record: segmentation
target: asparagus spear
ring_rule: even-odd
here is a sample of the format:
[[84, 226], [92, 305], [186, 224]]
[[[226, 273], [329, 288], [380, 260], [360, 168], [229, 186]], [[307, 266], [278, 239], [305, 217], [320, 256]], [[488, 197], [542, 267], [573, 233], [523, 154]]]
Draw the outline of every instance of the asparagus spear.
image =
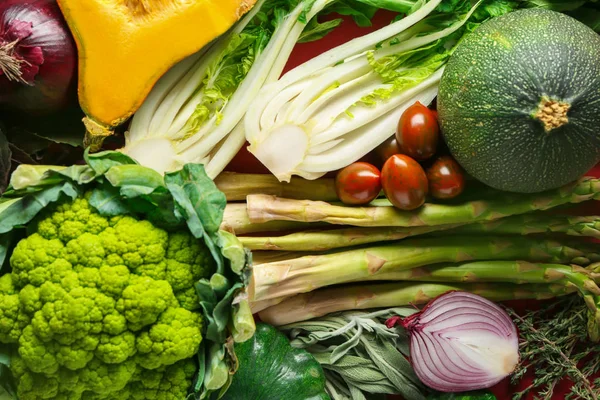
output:
[[429, 226], [409, 227], [387, 227], [361, 228], [357, 227], [317, 231], [303, 231], [282, 236], [264, 237], [239, 237], [240, 241], [250, 250], [274, 250], [297, 251], [321, 251], [387, 241], [393, 241], [433, 232], [442, 229], [450, 229], [458, 225], [444, 225], [433, 227]]
[[[547, 283], [567, 288], [572, 287], [576, 288], [584, 299], [589, 309], [589, 332], [591, 338], [598, 339], [597, 333], [600, 328], [600, 289], [592, 277], [592, 272], [578, 266], [571, 266], [556, 264], [534, 264], [526, 262], [502, 261], [487, 261], [467, 263], [462, 265], [452, 265], [431, 266], [405, 271], [391, 272], [384, 275], [387, 280], [411, 280], [425, 282], [441, 282], [445, 284], [452, 282], [495, 282], [525, 284], [540, 284]], [[296, 297], [281, 301], [277, 307], [292, 300]]]
[[252, 251], [252, 257], [253, 265], [257, 265], [266, 264], [274, 262], [279, 262], [287, 260], [295, 259], [306, 255], [306, 253], [299, 252], [283, 251]]
[[253, 314], [256, 314], [262, 311], [280, 303], [287, 299], [294, 297], [295, 296], [281, 296], [283, 297], [274, 298], [266, 300], [262, 300], [253, 302], [250, 303], [250, 307]]
[[335, 179], [323, 178], [311, 181], [299, 178], [292, 178], [290, 183], [283, 183], [270, 174], [244, 174], [228, 172], [222, 172], [215, 180], [217, 187], [226, 195], [227, 201], [244, 201], [249, 194], [266, 194], [295, 199], [303, 199], [329, 201], [337, 201], [338, 199], [335, 188]]
[[517, 215], [492, 221], [485, 223], [478, 223], [460, 226], [447, 232], [440, 232], [440, 234], [476, 234], [483, 233], [506, 234], [518, 234], [523, 235], [543, 233], [561, 233], [572, 236], [600, 238], [600, 216], [570, 216], [566, 215], [552, 216], [546, 215], [542, 213], [527, 214]]
[[577, 290], [574, 286], [568, 286], [557, 284], [525, 284], [521, 285], [506, 283], [448, 284], [432, 283], [372, 283], [367, 285], [362, 283], [349, 286], [321, 289], [313, 292], [294, 296], [259, 313], [260, 320], [275, 326], [279, 326], [307, 320], [340, 311], [376, 308], [383, 308], [413, 305], [421, 305], [446, 292], [456, 290], [471, 292], [494, 301], [529, 299], [543, 300], [572, 293]]
[[592, 271], [577, 265], [549, 264], [539, 264], [523, 261], [476, 261], [461, 264], [449, 263], [430, 265], [405, 271], [392, 271], [382, 274], [383, 279], [393, 281], [448, 282], [497, 282], [521, 284], [528, 283], [554, 283], [566, 285], [573, 284], [582, 288], [588, 288], [593, 292], [600, 294], [600, 290], [594, 281], [596, 277]]
[[497, 197], [487, 200], [473, 201], [458, 205], [426, 204], [414, 212], [402, 211], [390, 206], [360, 207], [337, 206], [324, 202], [284, 199], [266, 195], [251, 195], [247, 197], [247, 208], [250, 221], [254, 223], [260, 223], [277, 220], [281, 221], [324, 222], [335, 224], [362, 226], [419, 226], [469, 223], [494, 220], [512, 215], [522, 214], [537, 210], [546, 210], [560, 205], [600, 198], [600, 180], [587, 177], [564, 187], [538, 194], [518, 194], [498, 192]]
[[556, 241], [531, 238], [520, 238], [516, 240], [506, 237], [469, 237], [455, 236], [446, 238], [422, 238], [405, 240], [391, 244], [319, 255], [311, 255], [263, 264], [254, 265], [248, 293], [252, 302], [303, 293], [326, 286], [350, 282], [376, 280], [382, 280], [381, 276], [393, 271], [405, 270], [442, 262], [458, 262], [470, 260], [525, 260], [535, 262], [574, 263], [586, 265], [599, 259], [598, 246], [590, 244], [573, 248]]
[[[536, 264], [523, 261], [477, 261], [463, 264], [438, 264], [406, 270], [388, 272], [381, 275], [381, 280], [423, 282], [456, 283], [496, 282], [521, 284], [528, 283], [547, 283], [567, 285], [572, 284], [582, 287], [593, 287], [592, 292], [597, 291], [595, 282], [586, 282], [591, 279], [595, 281], [600, 281], [600, 265], [594, 264], [584, 269], [578, 266], [571, 266], [556, 264]], [[291, 297], [287, 296], [255, 302], [251, 304], [252, 312], [256, 313], [280, 303]]]
[[270, 222], [256, 224], [251, 222], [248, 216], [246, 204], [241, 203], [239, 204], [227, 204], [224, 212], [223, 221], [220, 229], [239, 235], [251, 233], [287, 231], [302, 229], [309, 225], [305, 223], [289, 221], [268, 221]]
[[571, 216], [550, 216], [537, 213], [518, 215], [487, 222], [481, 222], [465, 225], [450, 225], [407, 227], [382, 227], [366, 228], [356, 227], [318, 231], [304, 231], [281, 236], [261, 237], [243, 237], [239, 238], [246, 248], [253, 250], [317, 251], [327, 250], [387, 241], [395, 241], [408, 237], [432, 233], [438, 236], [462, 234], [482, 234], [487, 233], [524, 235], [538, 233], [562, 233], [573, 236], [583, 236], [600, 238], [600, 216], [575, 217]]
[[[477, 261], [463, 264], [452, 263], [431, 265], [407, 270], [391, 271], [380, 275], [378, 280], [395, 281], [432, 282], [448, 283], [473, 282], [497, 282], [521, 284], [526, 283], [551, 283], [567, 285], [571, 283], [583, 287], [589, 286], [594, 288], [595, 282], [586, 282], [591, 279], [600, 282], [600, 264], [593, 264], [584, 269], [579, 266], [569, 266], [557, 264], [536, 264], [524, 261]], [[293, 296], [284, 296], [251, 303], [252, 312], [256, 313], [280, 303]]]

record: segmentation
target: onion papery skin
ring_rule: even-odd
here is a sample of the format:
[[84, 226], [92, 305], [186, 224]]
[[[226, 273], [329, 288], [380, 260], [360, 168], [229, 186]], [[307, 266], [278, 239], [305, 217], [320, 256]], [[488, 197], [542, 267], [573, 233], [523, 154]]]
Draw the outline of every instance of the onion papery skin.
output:
[[29, 115], [42, 115], [57, 111], [76, 103], [77, 97], [76, 83], [77, 79], [77, 53], [76, 46], [66, 23], [55, 0], [5, 0], [0, 3], [0, 45], [17, 41], [12, 55], [21, 62], [22, 80], [10, 80], [0, 72], [0, 104]]
[[406, 318], [394, 317], [387, 321], [388, 328], [400, 324], [408, 331], [410, 338], [411, 362], [418, 377], [428, 387], [443, 392], [460, 392], [484, 389], [493, 386], [514, 372], [519, 362], [519, 346], [517, 329], [509, 316], [502, 308], [490, 301], [474, 294], [463, 292], [449, 292], [431, 301], [422, 311]]

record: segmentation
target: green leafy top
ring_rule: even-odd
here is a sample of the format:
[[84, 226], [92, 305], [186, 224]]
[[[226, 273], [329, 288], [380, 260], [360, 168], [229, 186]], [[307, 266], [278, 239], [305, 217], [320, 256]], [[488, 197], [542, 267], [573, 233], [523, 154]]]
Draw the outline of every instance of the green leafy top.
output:
[[267, 0], [257, 4], [258, 10], [248, 23], [240, 32], [232, 33], [223, 49], [213, 58], [207, 68], [206, 77], [199, 83], [196, 93], [201, 99], [186, 125], [187, 135], [181, 139], [186, 139], [200, 129], [209, 119], [216, 118], [217, 125], [221, 120], [224, 108], [250, 70], [252, 66], [266, 47], [276, 31], [296, 7], [303, 4], [304, 12], [300, 13], [298, 20], [307, 24], [298, 42], [309, 42], [321, 39], [342, 23], [340, 18], [324, 22], [318, 22], [322, 16], [335, 13], [352, 17], [358, 26], [366, 27], [371, 25], [371, 19], [379, 8], [405, 13], [419, 8], [420, 0], [328, 0], [326, 7], [308, 22], [305, 17], [314, 5], [315, 0]]
[[[80, 197], [85, 193], [90, 193], [89, 204], [103, 216], [133, 215], [149, 221], [157, 226], [170, 231], [186, 229], [196, 238], [205, 242], [218, 266], [212, 278], [199, 280], [196, 284], [204, 319], [205, 339], [198, 355], [201, 366], [194, 388], [193, 397], [206, 396], [209, 391], [218, 389], [213, 382], [206, 382], [216, 365], [227, 373], [218, 380], [224, 384], [235, 370], [233, 361], [227, 356], [214, 360], [217, 348], [225, 354], [225, 344], [233, 334], [233, 340], [247, 340], [253, 332], [254, 322], [243, 300], [232, 306], [234, 297], [244, 286], [244, 273], [250, 258], [239, 241], [234, 236], [219, 230], [226, 202], [225, 196], [205, 174], [203, 166], [198, 164], [187, 164], [180, 170], [162, 176], [153, 170], [139, 165], [123, 153], [109, 151], [95, 154], [85, 154], [85, 165], [76, 165], [68, 167], [20, 165], [13, 174], [8, 189], [0, 199], [0, 268], [4, 266], [17, 236], [21, 235], [38, 214], [51, 204]], [[10, 359], [0, 362], [5, 365], [10, 363]]]
[[[488, 13], [480, 11], [486, 5], [479, 2], [472, 6], [470, 0], [457, 0], [441, 3], [437, 10], [426, 18], [397, 36], [379, 44], [378, 49], [368, 52], [366, 56], [373, 70], [379, 75], [384, 86], [379, 87], [369, 94], [362, 97], [355, 105], [373, 106], [382, 101], [387, 100], [395, 94], [416, 86], [430, 77], [437, 71], [444, 67], [447, 60], [453, 53], [464, 34], [474, 29], [478, 20]], [[402, 51], [394, 52], [394, 46], [425, 35], [432, 35], [433, 39], [428, 44]], [[475, 15], [479, 9], [480, 15]]]
[[[367, 27], [371, 26], [371, 20], [378, 9], [375, 3], [379, 2], [384, 3], [389, 0], [376, 1], [370, 0], [365, 1], [361, 0], [337, 0], [331, 2], [320, 12], [308, 22], [299, 39], [299, 43], [304, 43], [319, 40], [323, 38], [342, 23], [342, 19], [340, 18], [319, 22], [322, 17], [334, 13], [341, 15], [350, 16], [359, 27]], [[411, 4], [413, 0], [405, 0]], [[390, 3], [395, 4], [396, 0]]]
[[[231, 97], [249, 72], [251, 67], [266, 47], [277, 28], [301, 1], [295, 0], [291, 1], [277, 0], [267, 0], [262, 3], [257, 4], [258, 12], [240, 32], [232, 33], [223, 49], [211, 61], [207, 68], [206, 76], [199, 85], [197, 90], [202, 99], [187, 122], [188, 135], [194, 134], [208, 120], [216, 116], [217, 125], [222, 118], [222, 112]], [[313, 3], [308, 1], [308, 10]]]
[[[443, 67], [462, 39], [485, 21], [520, 8], [546, 8], [563, 12], [569, 12], [596, 30], [600, 27], [600, 11], [588, 7], [591, 2], [581, 1], [536, 0], [447, 0], [439, 4], [429, 16], [397, 36], [379, 44], [378, 48], [366, 54], [369, 64], [380, 77], [384, 85], [362, 98], [355, 104], [371, 106], [388, 99], [396, 93], [406, 90], [419, 84]], [[439, 34], [437, 40], [417, 48], [393, 53], [393, 46], [427, 35]], [[398, 11], [409, 14], [423, 5], [423, 1], [404, 1], [398, 3]], [[387, 2], [378, 0], [359, 0], [368, 4], [386, 6]], [[408, 3], [413, 3], [413, 7], [407, 12]], [[397, 19], [403, 18], [404, 14], [400, 14]], [[445, 36], [440, 34], [447, 29]], [[386, 7], [394, 8], [390, 4]]]

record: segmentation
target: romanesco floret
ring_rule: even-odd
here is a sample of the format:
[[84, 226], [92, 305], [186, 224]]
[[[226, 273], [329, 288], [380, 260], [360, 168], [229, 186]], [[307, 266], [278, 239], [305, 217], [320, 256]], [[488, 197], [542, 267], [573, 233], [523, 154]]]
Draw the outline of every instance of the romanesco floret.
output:
[[20, 400], [57, 399], [71, 400], [90, 399], [107, 400], [184, 399], [196, 368], [193, 359], [202, 340], [198, 298], [193, 287], [195, 281], [210, 276], [214, 269], [214, 262], [206, 246], [186, 232], [170, 233], [130, 216], [106, 218], [97, 213], [85, 197], [58, 206], [39, 221], [35, 232], [17, 244], [10, 259], [12, 272], [0, 277], [0, 342], [12, 344], [16, 351], [11, 368], [16, 380]]

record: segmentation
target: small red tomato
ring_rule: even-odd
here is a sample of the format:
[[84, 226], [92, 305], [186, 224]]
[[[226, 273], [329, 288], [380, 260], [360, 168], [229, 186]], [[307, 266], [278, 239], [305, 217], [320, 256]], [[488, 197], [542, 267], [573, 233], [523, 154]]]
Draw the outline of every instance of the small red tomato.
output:
[[425, 172], [419, 163], [406, 155], [396, 154], [389, 158], [384, 165], [382, 171], [381, 178], [383, 190], [389, 201], [396, 207], [403, 210], [413, 210], [424, 204], [428, 189], [428, 181]]
[[436, 152], [439, 138], [439, 126], [434, 112], [419, 102], [417, 102], [404, 111], [399, 121], [396, 133], [396, 137], [400, 153], [405, 154], [419, 161], [425, 160], [433, 156]]
[[336, 186], [336, 192], [341, 201], [346, 204], [353, 205], [357, 205], [366, 204], [377, 198], [381, 190], [381, 172], [374, 166], [365, 162], [356, 162], [341, 170], [337, 175], [335, 180]]
[[375, 152], [381, 164], [385, 163], [392, 155], [399, 153], [399, 149], [397, 143], [396, 137], [394, 135], [384, 142], [378, 146], [375, 150]]
[[438, 199], [451, 199], [461, 194], [465, 187], [465, 178], [463, 170], [455, 160], [449, 156], [442, 156], [436, 160], [432, 166], [427, 171], [427, 176], [429, 183], [429, 189], [432, 196]]

